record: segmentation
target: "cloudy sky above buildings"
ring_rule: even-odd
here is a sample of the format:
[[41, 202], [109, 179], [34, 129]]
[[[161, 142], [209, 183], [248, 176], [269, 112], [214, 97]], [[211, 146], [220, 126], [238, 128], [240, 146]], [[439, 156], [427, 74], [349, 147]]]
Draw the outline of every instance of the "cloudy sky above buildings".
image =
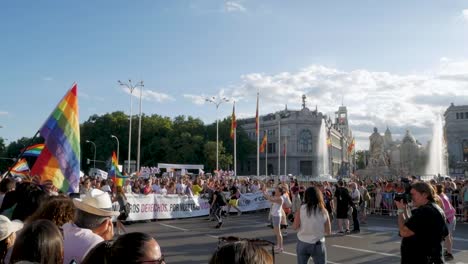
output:
[[[0, 4], [0, 69], [1, 73], [0, 137], [6, 138], [8, 143], [24, 136], [32, 137], [73, 82], [78, 82], [81, 123], [92, 115], [118, 111], [130, 112], [130, 93], [118, 85], [117, 80], [144, 80], [143, 113], [173, 117], [179, 115], [199, 117], [207, 124], [216, 121], [215, 105], [204, 102], [204, 97], [221, 96], [236, 100], [237, 117], [254, 117], [256, 90], [260, 92], [260, 115], [285, 109], [301, 109], [301, 95], [307, 95], [307, 106], [332, 116], [342, 103], [348, 108], [350, 123], [360, 149], [366, 149], [373, 126], [383, 133], [388, 125], [396, 139], [400, 139], [408, 128], [423, 145], [431, 138], [431, 128], [436, 114], [443, 113], [452, 102], [456, 105], [468, 104], [468, 0], [439, 1], [435, 0], [358, 1], [208, 0], [185, 0], [163, 1], [150, 0], [84, 1], [5, 1]], [[219, 108], [218, 117], [223, 118], [231, 114], [232, 103], [224, 103]], [[138, 99], [134, 98], [134, 114], [138, 108]]]

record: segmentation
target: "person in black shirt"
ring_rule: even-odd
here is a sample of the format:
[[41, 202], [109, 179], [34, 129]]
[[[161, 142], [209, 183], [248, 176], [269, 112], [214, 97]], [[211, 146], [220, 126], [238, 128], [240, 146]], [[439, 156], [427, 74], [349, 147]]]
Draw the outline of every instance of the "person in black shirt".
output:
[[[340, 234], [349, 233], [349, 226], [348, 211], [350, 207], [351, 201], [351, 197], [347, 188], [343, 187], [345, 183], [341, 180], [338, 181], [338, 186], [336, 189], [334, 196], [335, 198], [334, 203], [336, 206], [336, 217], [338, 220], [338, 233]], [[343, 229], [343, 222], [344, 222], [346, 230], [344, 232]]]
[[400, 236], [402, 237], [401, 250], [401, 264], [412, 263], [444, 263], [442, 256], [442, 242], [448, 234], [448, 230], [446, 224], [445, 216], [442, 209], [436, 204], [434, 199], [435, 195], [434, 189], [426, 182], [417, 182], [411, 185], [411, 198], [415, 209], [409, 213], [409, 206], [402, 201], [395, 201], [398, 211], [398, 221]]
[[223, 225], [221, 213], [222, 211], [222, 207], [226, 205], [226, 200], [222, 191], [222, 187], [218, 185], [216, 185], [215, 190], [213, 193], [211, 205], [211, 209], [212, 209], [214, 213], [213, 213], [218, 223], [215, 228], [219, 228]]

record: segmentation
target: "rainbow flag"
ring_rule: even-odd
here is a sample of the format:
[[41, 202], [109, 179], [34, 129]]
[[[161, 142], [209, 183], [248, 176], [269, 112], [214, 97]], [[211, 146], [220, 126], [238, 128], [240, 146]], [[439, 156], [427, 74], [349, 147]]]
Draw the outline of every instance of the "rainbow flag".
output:
[[30, 169], [26, 160], [24, 158], [20, 160], [11, 168], [11, 171], [23, 172], [24, 171], [29, 171]]
[[24, 158], [20, 160], [11, 168], [10, 173], [13, 177], [24, 177], [29, 176], [30, 169], [26, 160]]
[[44, 147], [44, 144], [37, 144], [30, 146], [24, 151], [23, 156], [30, 156], [35, 157], [39, 156], [42, 151]]
[[44, 147], [41, 153], [37, 159], [31, 171], [31, 176], [39, 175], [41, 183], [47, 180], [51, 180], [55, 187], [64, 192], [78, 192], [80, 173], [80, 137], [78, 109], [77, 84], [74, 84], [59, 103], [39, 131], [41, 136], [45, 139]]
[[113, 151], [112, 156], [111, 168], [109, 172], [109, 176], [113, 179], [116, 186], [123, 186], [124, 183], [127, 178], [130, 178], [126, 176], [123, 176], [121, 172], [119, 171], [118, 162], [115, 152], [114, 153]]

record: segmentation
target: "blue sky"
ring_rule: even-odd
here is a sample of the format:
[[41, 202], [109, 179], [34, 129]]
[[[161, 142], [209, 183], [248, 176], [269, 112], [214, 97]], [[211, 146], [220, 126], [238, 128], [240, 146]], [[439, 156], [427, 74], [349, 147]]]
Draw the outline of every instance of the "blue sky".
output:
[[[360, 1], [204, 0], [46, 1], [1, 1], [0, 6], [0, 80], [2, 99], [0, 106], [0, 137], [8, 139], [7, 143], [24, 136], [32, 136], [73, 82], [78, 82], [81, 123], [91, 115], [117, 111], [129, 112], [130, 96], [117, 84], [117, 80], [145, 81], [143, 108], [144, 113], [167, 116], [188, 115], [201, 118], [206, 123], [213, 122], [216, 117], [214, 105], [203, 103], [203, 96], [225, 96], [237, 100], [238, 117], [246, 117], [255, 115], [255, 93], [258, 88], [261, 94], [260, 114], [283, 110], [286, 103], [289, 109], [300, 109], [302, 93], [308, 95], [308, 106], [332, 115], [343, 101], [348, 108], [350, 120], [359, 148], [367, 148], [367, 139], [375, 125], [382, 133], [388, 125], [397, 139], [409, 128], [422, 143], [429, 139], [434, 114], [444, 110], [453, 102], [457, 105], [468, 104], [468, 0], [438, 1], [404, 1]], [[219, 110], [219, 117], [230, 115], [233, 106], [224, 103]]]

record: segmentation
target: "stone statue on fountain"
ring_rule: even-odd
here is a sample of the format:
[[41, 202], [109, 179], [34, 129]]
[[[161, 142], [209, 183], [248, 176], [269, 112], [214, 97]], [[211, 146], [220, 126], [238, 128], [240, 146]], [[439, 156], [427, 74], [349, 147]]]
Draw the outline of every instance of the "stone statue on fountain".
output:
[[374, 132], [369, 138], [370, 142], [369, 149], [370, 157], [368, 167], [373, 168], [383, 167], [387, 167], [387, 165], [384, 148], [384, 140], [383, 136], [379, 133], [377, 128], [375, 126], [374, 128]]

